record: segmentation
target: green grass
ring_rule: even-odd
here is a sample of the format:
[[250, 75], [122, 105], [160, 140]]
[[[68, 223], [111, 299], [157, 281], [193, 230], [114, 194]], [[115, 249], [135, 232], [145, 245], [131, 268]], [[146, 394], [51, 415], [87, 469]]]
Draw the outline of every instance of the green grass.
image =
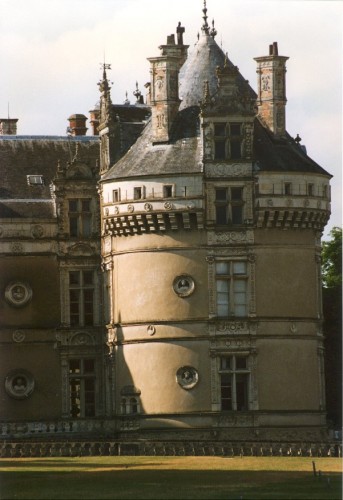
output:
[[[270, 499], [274, 500], [283, 499], [342, 499], [342, 460], [337, 458], [269, 457], [245, 457], [241, 458], [205, 457], [112, 457], [67, 457], [15, 459], [0, 459], [0, 500], [17, 499], [47, 500], [130, 499], [200, 499], [244, 499]], [[321, 470], [321, 476], [314, 477], [312, 467], [313, 459], [316, 464], [317, 471]]]

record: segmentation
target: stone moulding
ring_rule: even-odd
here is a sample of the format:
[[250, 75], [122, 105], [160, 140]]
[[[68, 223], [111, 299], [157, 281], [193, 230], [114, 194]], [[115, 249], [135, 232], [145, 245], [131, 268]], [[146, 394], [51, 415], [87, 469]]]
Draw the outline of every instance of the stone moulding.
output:
[[229, 164], [225, 163], [221, 164], [213, 164], [207, 163], [205, 166], [205, 176], [208, 178], [221, 178], [226, 177], [224, 178], [233, 177], [252, 177], [252, 164]]

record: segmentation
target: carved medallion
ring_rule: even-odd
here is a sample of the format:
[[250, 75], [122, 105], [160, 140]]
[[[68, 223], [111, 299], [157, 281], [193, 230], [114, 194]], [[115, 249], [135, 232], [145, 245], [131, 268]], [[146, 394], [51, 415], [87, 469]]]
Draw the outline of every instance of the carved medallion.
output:
[[22, 307], [26, 305], [30, 301], [32, 297], [32, 290], [29, 284], [23, 282], [15, 281], [17, 282], [12, 282], [8, 284], [5, 290], [5, 298], [8, 303], [12, 306], [18, 307]]
[[8, 373], [5, 379], [5, 389], [8, 395], [13, 398], [20, 400], [28, 398], [31, 394], [33, 392], [35, 383], [32, 374], [25, 370], [20, 369], [16, 369]]
[[176, 294], [180, 297], [187, 297], [193, 293], [195, 288], [195, 284], [193, 279], [191, 276], [187, 275], [180, 275], [175, 278], [173, 282], [173, 289]]
[[184, 389], [188, 390], [193, 388], [198, 382], [199, 378], [197, 370], [193, 367], [189, 366], [183, 366], [178, 369], [176, 373], [176, 379], [179, 385]]

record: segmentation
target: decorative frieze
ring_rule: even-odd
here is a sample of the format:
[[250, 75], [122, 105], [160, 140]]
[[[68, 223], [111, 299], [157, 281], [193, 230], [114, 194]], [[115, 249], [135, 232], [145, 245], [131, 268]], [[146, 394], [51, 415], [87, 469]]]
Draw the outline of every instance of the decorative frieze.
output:
[[252, 164], [239, 163], [233, 164], [225, 162], [221, 163], [206, 163], [204, 167], [205, 169], [205, 176], [208, 178], [227, 178], [248, 177], [252, 177]]
[[235, 231], [226, 231], [224, 232], [208, 231], [208, 245], [223, 244], [254, 244], [254, 234], [253, 230], [247, 229], [249, 230]]

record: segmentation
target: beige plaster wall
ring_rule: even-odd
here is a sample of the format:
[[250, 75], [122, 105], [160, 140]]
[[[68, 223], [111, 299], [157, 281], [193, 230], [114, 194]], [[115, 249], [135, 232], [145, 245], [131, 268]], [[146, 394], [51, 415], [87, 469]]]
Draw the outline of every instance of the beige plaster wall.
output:
[[[141, 397], [142, 413], [177, 413], [197, 411], [209, 411], [211, 407], [210, 386], [210, 359], [208, 353], [209, 346], [207, 341], [179, 341], [167, 342], [160, 341], [127, 345], [118, 347], [116, 383], [118, 396], [117, 404], [118, 412], [120, 412], [120, 390], [127, 385], [133, 385], [141, 390]], [[176, 371], [183, 366], [192, 366], [198, 371], [199, 380], [196, 386], [189, 390], [185, 390], [176, 381]]]
[[262, 339], [257, 341], [257, 373], [259, 404], [259, 410], [319, 410], [320, 399], [319, 392], [319, 372], [316, 340], [292, 339]]
[[314, 248], [302, 246], [273, 246], [256, 247], [256, 306], [257, 316], [268, 317], [307, 317], [318, 318], [318, 284]]
[[[115, 294], [117, 298], [116, 307], [116, 322], [122, 323], [135, 322], [145, 322], [198, 319], [208, 317], [207, 270], [205, 264], [205, 250], [178, 249], [168, 251], [157, 251], [135, 252], [119, 255], [114, 258], [114, 280]], [[182, 274], [188, 274], [195, 280], [195, 290], [192, 295], [184, 298], [179, 297], [173, 290], [173, 279]]]
[[1, 345], [1, 360], [0, 375], [2, 382], [11, 370], [18, 369], [22, 369], [31, 373], [35, 381], [35, 387], [33, 392], [27, 399], [21, 400], [16, 400], [10, 397], [5, 391], [4, 383], [0, 383], [0, 417], [9, 420], [24, 421], [60, 418], [61, 414], [61, 372], [59, 354], [53, 347], [53, 343], [46, 345], [31, 345], [27, 343], [20, 343], [22, 344]]

